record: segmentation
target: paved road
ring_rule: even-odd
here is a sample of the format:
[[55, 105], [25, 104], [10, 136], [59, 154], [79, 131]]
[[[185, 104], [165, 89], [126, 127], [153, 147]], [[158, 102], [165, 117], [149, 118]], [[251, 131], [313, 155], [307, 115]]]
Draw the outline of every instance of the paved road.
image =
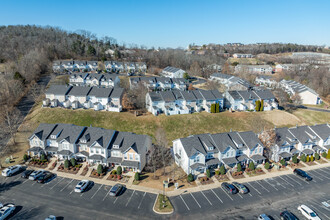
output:
[[19, 207], [18, 211], [12, 215], [12, 219], [43, 219], [52, 214], [63, 219], [143, 219], [151, 219], [160, 218], [152, 210], [156, 195], [139, 191], [135, 191], [127, 189], [123, 194], [118, 197], [113, 197], [109, 196], [109, 191], [112, 186], [107, 186], [96, 184], [88, 191], [83, 193], [75, 193], [74, 188], [79, 181], [67, 178], [58, 177], [46, 184], [40, 184], [33, 181], [20, 178], [20, 174], [9, 178], [0, 177], [0, 202], [5, 203], [12, 202]]
[[[17, 106], [18, 109], [21, 113], [23, 117], [21, 118], [20, 123], [21, 124], [33, 106], [35, 102], [31, 94], [31, 93], [28, 92], [20, 101]], [[40, 77], [39, 81], [37, 82], [40, 87], [45, 87], [48, 83], [49, 82], [51, 77], [49, 75], [45, 75], [45, 76]], [[4, 138], [0, 139], [0, 146], [5, 146], [8, 142], [11, 137], [8, 135]]]
[[7, 178], [0, 176], [0, 203], [12, 202], [19, 206], [18, 211], [14, 214], [12, 219], [42, 219], [51, 213], [65, 219], [188, 219], [255, 219], [259, 213], [268, 213], [273, 219], [278, 220], [280, 212], [286, 208], [303, 219], [301, 214], [296, 209], [302, 202], [315, 210], [322, 219], [330, 219], [330, 209], [322, 206], [321, 202], [330, 200], [330, 167], [309, 171], [307, 172], [315, 179], [311, 182], [307, 182], [292, 174], [246, 183], [251, 193], [244, 195], [228, 195], [220, 188], [192, 193], [184, 194], [170, 198], [175, 210], [174, 214], [167, 216], [160, 216], [153, 213], [152, 208], [157, 195], [138, 191], [127, 190], [117, 198], [108, 196], [110, 186], [95, 184], [92, 189], [82, 194], [76, 193], [73, 190], [78, 180], [59, 177], [44, 185], [29, 180], [21, 179], [19, 175]]
[[324, 112], [329, 112], [330, 114], [330, 110], [326, 109], [317, 108], [311, 107], [309, 107], [301, 105], [302, 106], [298, 106], [298, 108], [309, 109], [310, 110]]
[[287, 208], [299, 217], [303, 216], [297, 212], [297, 208], [302, 202], [314, 209], [322, 219], [330, 219], [330, 208], [322, 207], [321, 202], [330, 200], [330, 167], [307, 171], [315, 179], [311, 182], [307, 182], [292, 174], [266, 179], [259, 181], [255, 181], [244, 184], [249, 188], [250, 193], [243, 195], [238, 194], [234, 195], [229, 195], [220, 188], [192, 193], [188, 193], [177, 196], [171, 198], [171, 201], [174, 206], [176, 211], [172, 217], [176, 219], [191, 219], [192, 217], [196, 219], [256, 219], [258, 214], [265, 213], [270, 215], [275, 219], [279, 219], [280, 212]]

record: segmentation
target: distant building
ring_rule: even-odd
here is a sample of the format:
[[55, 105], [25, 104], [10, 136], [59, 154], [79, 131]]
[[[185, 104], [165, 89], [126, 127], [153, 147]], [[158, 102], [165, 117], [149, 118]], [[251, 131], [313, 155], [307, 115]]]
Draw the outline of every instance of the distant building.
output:
[[151, 92], [147, 93], [146, 98], [146, 107], [148, 111], [155, 115], [158, 115], [162, 113], [166, 115], [184, 114], [188, 114], [202, 111], [211, 112], [211, 104], [219, 104], [219, 108], [223, 109], [224, 100], [222, 95], [219, 91], [215, 90], [200, 90], [184, 91], [174, 90], [172, 91], [163, 91]]
[[234, 55], [233, 53], [233, 58], [253, 58], [253, 55], [251, 54], [239, 54], [235, 53]]
[[114, 87], [120, 84], [120, 80], [117, 74], [107, 74], [87, 73], [72, 73], [69, 77], [69, 83], [70, 85], [79, 86], [94, 86], [108, 88]]
[[213, 73], [210, 77], [209, 79], [213, 81], [215, 81], [225, 86], [226, 88], [226, 90], [247, 90], [253, 87], [252, 86], [248, 81], [247, 83], [247, 81], [235, 76], [226, 74], [218, 73]]
[[253, 74], [272, 74], [273, 70], [273, 68], [269, 65], [238, 65], [235, 67], [235, 71], [236, 73], [245, 72]]
[[175, 67], [171, 67], [169, 66], [165, 68], [164, 68], [161, 74], [166, 77], [173, 78], [183, 78], [184, 76], [185, 71], [181, 69]]
[[323, 103], [317, 92], [310, 88], [305, 85], [299, 83], [295, 81], [289, 80], [284, 80], [280, 81], [279, 86], [284, 90], [291, 96], [298, 94], [301, 98], [302, 104], [310, 104], [315, 105]]
[[278, 86], [278, 83], [271, 77], [273, 76], [266, 75], [268, 76], [262, 75], [258, 76], [257, 76], [255, 80], [255, 83], [261, 85], [268, 87], [274, 88]]
[[131, 77], [130, 80], [130, 89], [133, 89], [137, 87], [140, 83], [150, 90], [151, 91], [155, 91], [176, 90], [174, 89], [183, 90], [187, 90], [187, 89], [189, 85], [189, 81], [183, 78], [178, 78], [158, 77]]

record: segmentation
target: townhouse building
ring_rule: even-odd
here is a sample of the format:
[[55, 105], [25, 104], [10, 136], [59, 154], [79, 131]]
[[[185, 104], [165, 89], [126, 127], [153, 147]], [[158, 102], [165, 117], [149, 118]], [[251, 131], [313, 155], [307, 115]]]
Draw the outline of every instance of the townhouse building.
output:
[[132, 89], [136, 88], [141, 84], [145, 86], [150, 91], [163, 91], [175, 89], [182, 90], [187, 90], [187, 89], [189, 85], [189, 81], [183, 78], [178, 78], [158, 77], [131, 77], [129, 81], [130, 81], [130, 89]]
[[147, 93], [146, 98], [146, 107], [148, 111], [157, 116], [162, 113], [166, 115], [184, 114], [188, 114], [202, 111], [211, 112], [211, 104], [219, 105], [219, 109], [223, 109], [224, 100], [222, 95], [219, 91], [215, 90], [197, 90], [187, 91], [173, 90], [171, 91], [161, 91], [151, 92]]
[[260, 75], [258, 76], [257, 76], [255, 80], [255, 84], [257, 84], [272, 88], [274, 88], [278, 87], [278, 84], [276, 80], [271, 77], [273, 76], [265, 75]]
[[300, 156], [303, 154], [308, 155], [315, 155], [315, 153], [320, 153], [327, 152], [330, 148], [330, 126], [327, 124], [318, 124], [320, 125], [308, 126], [298, 126], [291, 128], [284, 127], [282, 128], [275, 128], [276, 139], [275, 140], [275, 144], [272, 151], [271, 159], [277, 162], [282, 159], [289, 160], [295, 155]]
[[272, 74], [273, 70], [273, 68], [269, 65], [237, 65], [235, 68], [235, 72], [238, 73], [242, 73], [242, 72], [254, 74]]
[[118, 87], [112, 88], [87, 87], [81, 86], [72, 86], [56, 85], [52, 85], [45, 93], [46, 97], [43, 101], [43, 107], [60, 107], [76, 109], [82, 108], [87, 109], [102, 110], [118, 112], [122, 111], [122, 103], [123, 89]]
[[42, 154], [55, 157], [61, 160], [75, 158], [80, 161], [86, 161], [92, 164], [102, 164], [111, 167], [118, 166], [120, 165], [128, 170], [141, 172], [143, 169], [147, 161], [147, 155], [150, 150], [152, 145], [151, 138], [146, 135], [139, 135], [128, 132], [123, 132], [94, 127], [85, 127], [68, 124], [45, 124], [41, 123], [38, 127], [28, 139], [30, 147], [27, 152], [32, 156], [39, 156]]
[[266, 158], [263, 155], [263, 151], [264, 147], [256, 135], [252, 131], [246, 132], [230, 132], [214, 134], [202, 134], [194, 135], [184, 138], [177, 139], [173, 141], [173, 151], [175, 163], [183, 169], [185, 173], [197, 175], [201, 173], [205, 173], [206, 169], [214, 169], [223, 165], [227, 168], [233, 168], [239, 163], [245, 166], [251, 161], [256, 164], [264, 163]]
[[107, 74], [87, 73], [73, 73], [69, 75], [69, 84], [75, 86], [94, 86], [108, 88], [114, 87], [119, 85], [120, 84], [120, 80], [117, 74]]
[[299, 95], [301, 99], [301, 103], [304, 104], [310, 104], [315, 105], [323, 103], [317, 92], [310, 88], [305, 85], [304, 85], [292, 80], [288, 80], [282, 79], [284, 80], [280, 81], [279, 86], [280, 87], [291, 96], [295, 95]]
[[167, 66], [168, 67], [164, 68], [161, 74], [162, 76], [172, 78], [183, 78], [184, 76], [185, 71], [181, 69], [175, 67]]
[[258, 100], [263, 102], [263, 111], [267, 111], [275, 109], [278, 109], [278, 105], [275, 99], [275, 97], [270, 90], [264, 89], [266, 90], [257, 90], [235, 91], [227, 91], [225, 94], [225, 99], [226, 97], [225, 104], [226, 108], [234, 110], [244, 111], [251, 110], [255, 110], [256, 105], [256, 101]]
[[235, 90], [247, 90], [253, 87], [252, 86], [248, 81], [247, 83], [247, 81], [235, 76], [226, 74], [218, 73], [213, 73], [210, 77], [209, 79], [216, 82], [221, 84], [225, 86], [226, 90], [230, 91]]
[[236, 53], [232, 55], [234, 59], [235, 58], [253, 58], [253, 55], [251, 54], [238, 54]]

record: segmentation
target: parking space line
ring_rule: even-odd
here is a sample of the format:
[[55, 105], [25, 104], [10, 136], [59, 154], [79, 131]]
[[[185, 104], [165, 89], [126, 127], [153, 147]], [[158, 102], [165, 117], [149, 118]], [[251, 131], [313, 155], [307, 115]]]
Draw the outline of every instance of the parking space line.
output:
[[268, 192], [271, 192], [267, 189], [257, 181], [254, 181], [257, 183], [265, 190]]
[[221, 189], [233, 202], [233, 199], [229, 196], [227, 192], [226, 193], [222, 187]]
[[[323, 175], [325, 174], [322, 174], [323, 176], [324, 177], [328, 179], [329, 181], [330, 179], [330, 178], [326, 176]], [[326, 172], [322, 170], [317, 170], [322, 172], [324, 173], [327, 174], [329, 173], [326, 173]], [[312, 170], [317, 173], [319, 173], [315, 170]], [[319, 178], [319, 177], [318, 176], [318, 178]]]
[[251, 187], [257, 192], [261, 195], [261, 194], [256, 188], [252, 186], [253, 185], [247, 182], [247, 185], [248, 183], [250, 187]]
[[275, 179], [276, 178], [272, 178], [272, 180], [274, 180], [277, 184], [278, 185], [279, 185], [286, 189], [286, 187]]
[[37, 182], [37, 180], [34, 180], [32, 184], [33, 185], [35, 185]]
[[20, 177], [17, 178], [13, 181], [16, 181], [22, 178]]
[[297, 181], [293, 178], [288, 175], [285, 177], [287, 177], [295, 182], [301, 186], [302, 184], [301, 183]]
[[114, 204], [115, 204], [118, 198], [117, 196], [113, 203]]
[[127, 204], [126, 202], [126, 207], [127, 207], [132, 197], [135, 192], [135, 189], [128, 200]]
[[201, 192], [206, 199], [209, 203], [211, 206], [212, 204], [210, 201], [203, 192], [202, 190]]
[[328, 218], [326, 219], [330, 219], [330, 217], [328, 216], [324, 213], [315, 207], [316, 206], [310, 205], [314, 210], [318, 210], [316, 211], [322, 214]]
[[190, 210], [190, 209], [180, 194], [180, 197], [185, 205], [186, 205], [187, 209]]
[[293, 185], [282, 177], [280, 176], [278, 177], [281, 179], [293, 187], [295, 186]]
[[62, 177], [62, 179], [60, 180], [49, 189], [52, 189], [59, 183], [66, 178]]
[[20, 184], [22, 184], [26, 183], [29, 179], [26, 179], [25, 181]]
[[[305, 183], [310, 184], [308, 181], [304, 180], [297, 176], [296, 176], [299, 180], [304, 182]], [[315, 180], [315, 182], [316, 182], [316, 181]]]
[[[106, 194], [102, 201], [104, 201], [106, 197], [107, 197], [111, 190], [111, 187], [108, 192]], [[117, 196], [117, 198], [118, 198], [118, 197]]]
[[191, 192], [190, 194], [195, 201], [199, 207], [200, 209], [201, 207], [201, 206]]
[[212, 188], [211, 190], [214, 194], [220, 201], [222, 204], [223, 202], [220, 198], [213, 190]]
[[91, 198], [92, 199], [97, 193], [101, 188], [103, 185], [103, 183], [93, 195]]
[[138, 209], [140, 209], [140, 207], [144, 198], [146, 194], [146, 192], [144, 192], [144, 194], [139, 204]]
[[60, 191], [62, 192], [66, 187], [72, 183], [74, 179], [72, 179], [69, 183], [64, 186]]
[[277, 191], [278, 191], [278, 189], [267, 181], [266, 179], [262, 180], [264, 181], [271, 186]]

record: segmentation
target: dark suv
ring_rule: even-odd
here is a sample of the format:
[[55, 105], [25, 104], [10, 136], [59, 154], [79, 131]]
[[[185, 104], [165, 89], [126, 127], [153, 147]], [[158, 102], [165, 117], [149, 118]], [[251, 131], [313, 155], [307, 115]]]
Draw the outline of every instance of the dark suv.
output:
[[225, 182], [221, 184], [222, 189], [223, 189], [228, 193], [232, 194], [236, 194], [237, 192], [237, 190], [234, 185], [230, 184], [226, 182]]
[[280, 213], [281, 219], [282, 220], [299, 220], [294, 214], [288, 211], [284, 211]]
[[309, 176], [306, 172], [300, 169], [294, 169], [293, 173], [299, 176], [307, 181], [311, 181], [313, 178]]

